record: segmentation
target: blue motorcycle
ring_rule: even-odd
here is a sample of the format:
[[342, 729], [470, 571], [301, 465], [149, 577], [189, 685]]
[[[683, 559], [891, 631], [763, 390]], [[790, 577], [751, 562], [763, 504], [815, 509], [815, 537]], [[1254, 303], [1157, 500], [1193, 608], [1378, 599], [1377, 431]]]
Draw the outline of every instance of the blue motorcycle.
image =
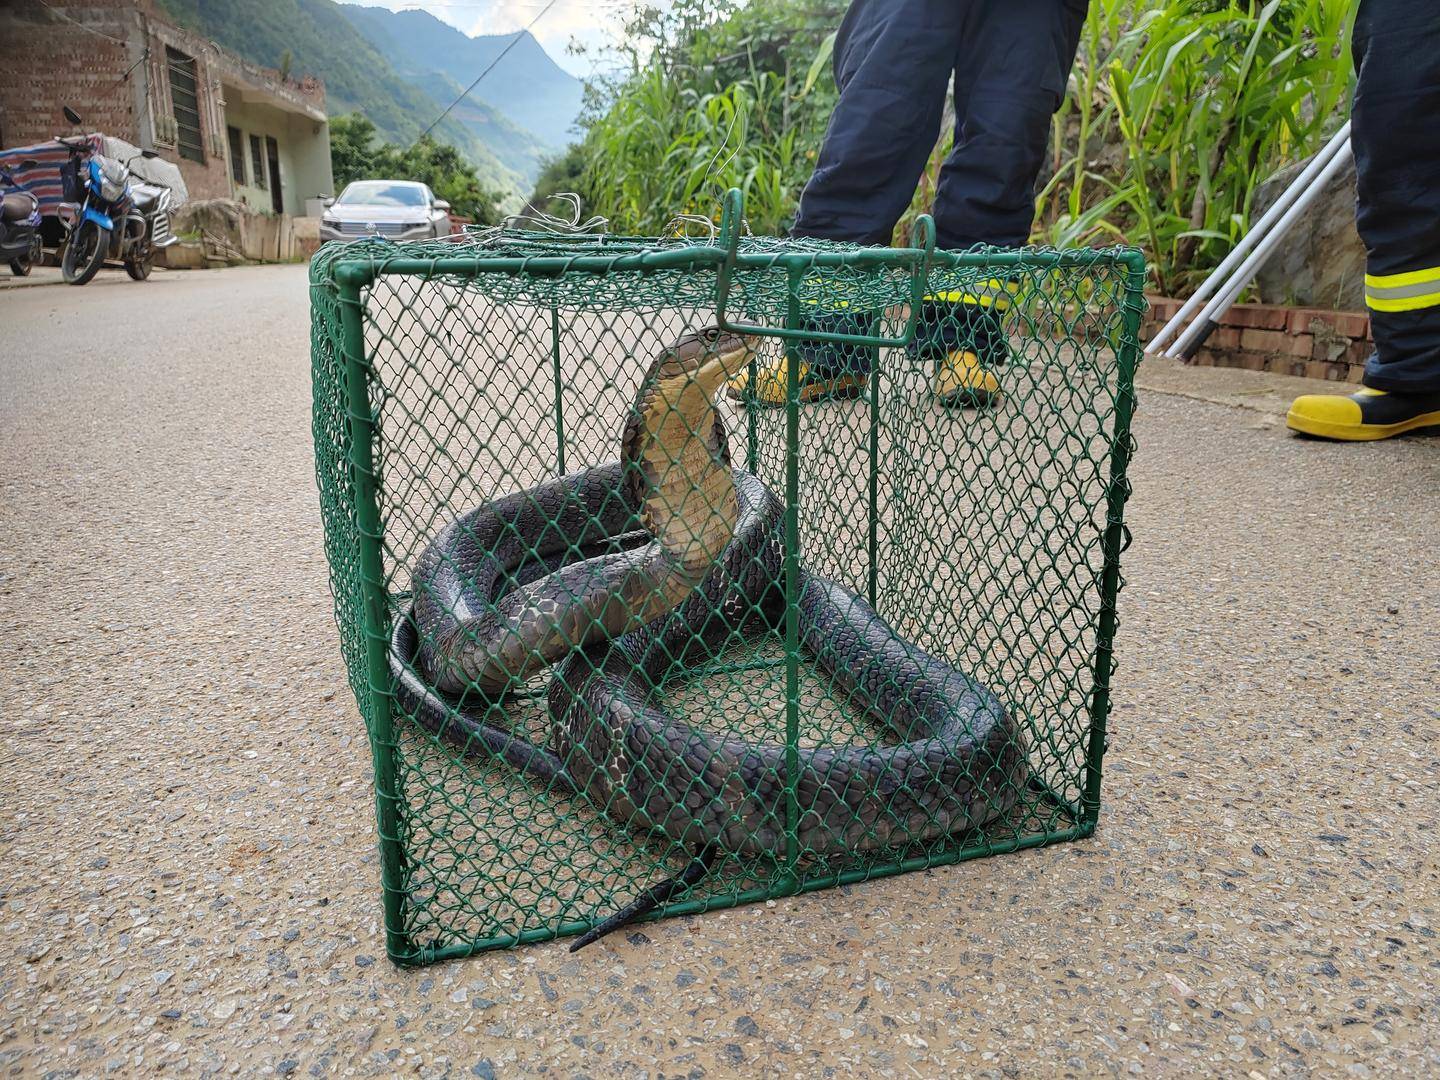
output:
[[[61, 169], [65, 200], [80, 206], [74, 218], [68, 224], [69, 232], [61, 262], [62, 275], [67, 283], [81, 286], [92, 279], [108, 257], [123, 263], [131, 277], [141, 281], [149, 276], [156, 250], [176, 242], [169, 225], [170, 190], [160, 184], [144, 183], [131, 187], [129, 164], [91, 151], [86, 139], [59, 137], [57, 141], [69, 150], [69, 159]], [[68, 106], [63, 109], [66, 117], [72, 124], [81, 125], [81, 119]], [[141, 150], [139, 157], [152, 158], [159, 156], [152, 150]]]

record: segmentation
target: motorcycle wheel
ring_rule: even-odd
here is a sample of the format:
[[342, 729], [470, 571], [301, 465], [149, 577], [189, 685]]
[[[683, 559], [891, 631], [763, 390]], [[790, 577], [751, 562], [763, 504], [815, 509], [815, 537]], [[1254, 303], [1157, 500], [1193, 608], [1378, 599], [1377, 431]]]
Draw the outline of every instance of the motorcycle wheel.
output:
[[31, 245], [27, 252], [8, 262], [13, 275], [17, 277], [24, 277], [29, 275], [33, 266], [41, 264], [43, 256], [43, 252], [39, 235], [35, 233], [32, 237]]
[[147, 250], [141, 257], [125, 261], [125, 267], [127, 272], [132, 279], [139, 281], [144, 281], [149, 277], [154, 264], [154, 257], [153, 252]]
[[71, 285], [83, 285], [90, 281], [101, 267], [109, 242], [108, 230], [103, 230], [94, 221], [83, 221], [71, 235], [66, 245], [61, 266], [63, 279]]

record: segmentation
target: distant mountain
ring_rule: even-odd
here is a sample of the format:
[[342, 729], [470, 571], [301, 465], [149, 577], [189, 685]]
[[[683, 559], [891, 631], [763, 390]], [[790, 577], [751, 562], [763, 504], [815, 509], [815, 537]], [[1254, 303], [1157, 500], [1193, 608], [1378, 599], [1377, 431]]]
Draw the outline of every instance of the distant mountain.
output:
[[[486, 102], [467, 97], [452, 109], [448, 117], [462, 125], [508, 167], [531, 181], [538, 176], [544, 161], [554, 154], [553, 148], [532, 132], [511, 122], [496, 108]], [[408, 80], [444, 106], [456, 100], [464, 88], [441, 71], [413, 76]]]
[[514, 124], [531, 131], [552, 148], [563, 148], [571, 139], [571, 128], [581, 108], [582, 83], [557, 65], [534, 37], [524, 30], [516, 34], [471, 37], [422, 10], [396, 11], [347, 3], [341, 7], [345, 15], [390, 62], [398, 73], [423, 85], [437, 73], [447, 76], [464, 89], [514, 41], [514, 46], [466, 99], [490, 104]]
[[[160, 4], [175, 21], [198, 31], [248, 60], [274, 68], [288, 52], [293, 72], [319, 75], [326, 84], [328, 111], [333, 115], [360, 111], [374, 123], [384, 137], [405, 144], [417, 137], [444, 108], [425, 89], [400, 76], [384, 54], [346, 18], [350, 10], [329, 0], [160, 0]], [[510, 193], [527, 194], [535, 173], [534, 161], [542, 151], [526, 133], [517, 131], [500, 116], [460, 118], [453, 113], [434, 129], [435, 138], [453, 144], [472, 164], [484, 185]], [[497, 144], [507, 148], [503, 155], [476, 131], [487, 127], [496, 133]]]

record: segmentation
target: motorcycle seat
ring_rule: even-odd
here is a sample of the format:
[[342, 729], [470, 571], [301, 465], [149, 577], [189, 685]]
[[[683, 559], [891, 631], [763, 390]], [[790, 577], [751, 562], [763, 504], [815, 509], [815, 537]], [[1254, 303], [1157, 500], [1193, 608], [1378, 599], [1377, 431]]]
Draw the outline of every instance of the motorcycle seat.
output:
[[131, 201], [135, 208], [143, 212], [153, 205], [158, 196], [157, 193], [134, 190], [132, 190], [131, 197]]
[[7, 222], [21, 221], [29, 217], [38, 205], [34, 197], [27, 193], [9, 193], [0, 198], [0, 219]]

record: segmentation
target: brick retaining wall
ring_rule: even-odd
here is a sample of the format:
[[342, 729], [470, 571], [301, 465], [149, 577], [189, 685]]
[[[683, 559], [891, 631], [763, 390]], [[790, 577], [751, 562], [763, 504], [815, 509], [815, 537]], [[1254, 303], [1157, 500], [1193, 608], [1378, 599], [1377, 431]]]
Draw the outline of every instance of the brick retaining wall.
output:
[[[1229, 310], [1193, 361], [1198, 366], [1231, 367], [1346, 382], [1359, 382], [1372, 347], [1368, 314], [1364, 312], [1344, 312], [1243, 303]], [[1142, 341], [1148, 341], [1179, 309], [1183, 301], [1147, 296], [1149, 305], [1142, 332]]]

